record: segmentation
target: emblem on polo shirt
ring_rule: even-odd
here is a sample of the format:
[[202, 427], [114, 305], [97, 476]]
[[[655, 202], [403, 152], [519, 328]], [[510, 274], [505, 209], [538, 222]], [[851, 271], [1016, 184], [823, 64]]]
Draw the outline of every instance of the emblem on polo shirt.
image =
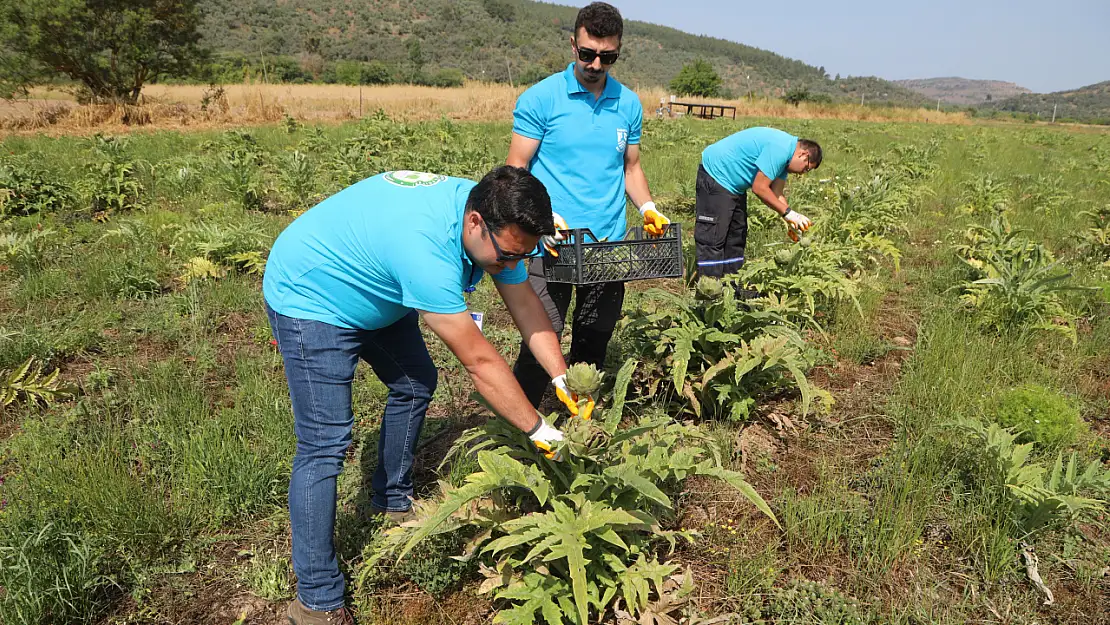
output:
[[617, 129], [616, 132], [617, 136], [617, 140], [616, 149], [619, 153], [625, 151], [627, 145], [628, 133], [628, 129]]
[[441, 182], [448, 178], [442, 175], [423, 172], [418, 172], [406, 170], [398, 170], [384, 173], [384, 179], [388, 182], [397, 186], [410, 188], [432, 186]]

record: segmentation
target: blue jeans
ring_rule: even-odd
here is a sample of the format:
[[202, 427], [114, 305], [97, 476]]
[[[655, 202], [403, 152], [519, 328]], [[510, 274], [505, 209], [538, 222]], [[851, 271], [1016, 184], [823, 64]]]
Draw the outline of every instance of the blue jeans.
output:
[[359, 358], [366, 361], [389, 390], [378, 443], [379, 464], [372, 478], [373, 504], [388, 511], [405, 511], [411, 508], [413, 452], [437, 381], [437, 372], [420, 332], [415, 310], [390, 326], [376, 330], [347, 329], [316, 321], [293, 318], [278, 314], [266, 304], [267, 315], [284, 362], [294, 416], [297, 443], [289, 491], [293, 567], [298, 579], [298, 597], [311, 610], [333, 610], [344, 604], [344, 578], [339, 570], [333, 540], [336, 512], [336, 480], [353, 436], [352, 383]]

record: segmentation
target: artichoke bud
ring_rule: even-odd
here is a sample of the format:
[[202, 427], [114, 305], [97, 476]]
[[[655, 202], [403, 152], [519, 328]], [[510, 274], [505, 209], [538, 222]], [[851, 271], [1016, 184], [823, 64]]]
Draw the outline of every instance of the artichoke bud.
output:
[[581, 396], [593, 396], [600, 390], [603, 374], [593, 364], [577, 363], [567, 368], [566, 379], [567, 385], [570, 391]]

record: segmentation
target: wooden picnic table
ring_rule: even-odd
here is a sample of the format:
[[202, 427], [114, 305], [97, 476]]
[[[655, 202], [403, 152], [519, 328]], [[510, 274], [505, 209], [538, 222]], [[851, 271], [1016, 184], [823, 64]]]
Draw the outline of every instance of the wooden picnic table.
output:
[[724, 117], [731, 111], [731, 118], [735, 120], [736, 114], [736, 107], [734, 106], [715, 104], [682, 102], [670, 102], [670, 107], [677, 107], [682, 106], [686, 107], [685, 114], [708, 119], [719, 117]]

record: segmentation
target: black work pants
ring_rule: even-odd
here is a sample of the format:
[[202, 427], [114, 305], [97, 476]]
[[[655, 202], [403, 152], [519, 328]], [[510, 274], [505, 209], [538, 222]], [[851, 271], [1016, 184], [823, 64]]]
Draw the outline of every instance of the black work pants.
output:
[[[576, 297], [576, 306], [573, 314], [571, 347], [568, 363], [582, 363], [593, 364], [599, 368], [603, 367], [608, 345], [621, 314], [625, 290], [624, 282], [616, 282], [577, 286], [563, 283], [550, 283], [544, 278], [543, 265], [547, 256], [530, 260], [529, 283], [541, 300], [557, 335], [561, 337], [572, 294]], [[550, 382], [550, 377], [526, 345], [522, 342], [519, 356], [514, 366], [514, 374], [531, 403], [538, 407]]]
[[747, 193], [733, 194], [718, 183], [700, 164], [696, 180], [696, 219], [694, 235], [698, 275], [717, 278], [738, 271], [744, 262], [747, 234]]

